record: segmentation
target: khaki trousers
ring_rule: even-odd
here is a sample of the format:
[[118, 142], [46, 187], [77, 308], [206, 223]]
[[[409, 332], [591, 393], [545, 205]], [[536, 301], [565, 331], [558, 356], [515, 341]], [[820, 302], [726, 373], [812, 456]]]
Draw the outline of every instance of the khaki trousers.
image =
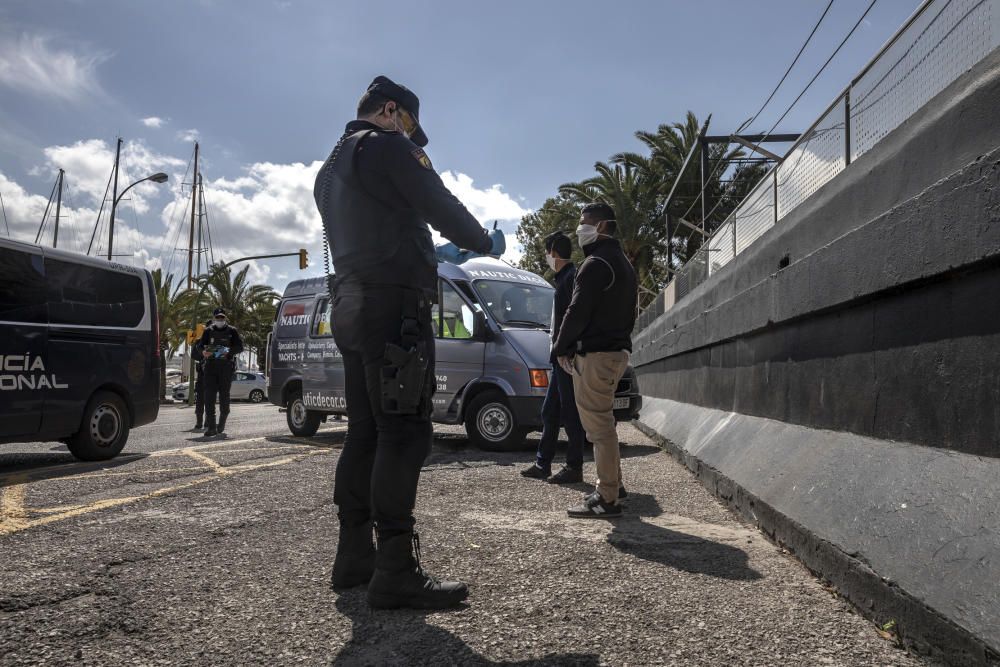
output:
[[597, 489], [606, 503], [613, 503], [617, 501], [620, 482], [620, 461], [619, 444], [613, 412], [613, 401], [616, 388], [628, 365], [630, 354], [626, 351], [612, 352], [591, 352], [584, 355], [576, 355], [573, 360], [574, 369], [573, 382], [577, 406], [581, 421], [589, 440], [594, 444], [594, 456], [598, 475]]

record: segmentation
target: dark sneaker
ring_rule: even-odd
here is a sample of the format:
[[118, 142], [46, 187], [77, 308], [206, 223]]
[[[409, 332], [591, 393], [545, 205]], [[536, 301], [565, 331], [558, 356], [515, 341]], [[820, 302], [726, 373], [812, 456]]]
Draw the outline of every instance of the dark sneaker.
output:
[[570, 518], [600, 518], [604, 519], [617, 518], [622, 517], [622, 510], [620, 505], [606, 503], [596, 491], [593, 495], [587, 497], [582, 506], [568, 509], [567, 513]]
[[582, 470], [581, 468], [571, 468], [567, 466], [563, 466], [561, 470], [548, 479], [548, 482], [554, 484], [565, 484], [578, 483], [583, 481]]
[[202, 422], [196, 422], [196, 424], [193, 429], [193, 430], [197, 431], [204, 430], [204, 427]]
[[217, 435], [219, 433], [216, 427], [208, 427], [204, 434], [204, 437], [213, 437]]
[[550, 471], [547, 470], [540, 467], [536, 464], [532, 464], [529, 468], [522, 470], [520, 474], [524, 477], [533, 479], [546, 480], [550, 475]]

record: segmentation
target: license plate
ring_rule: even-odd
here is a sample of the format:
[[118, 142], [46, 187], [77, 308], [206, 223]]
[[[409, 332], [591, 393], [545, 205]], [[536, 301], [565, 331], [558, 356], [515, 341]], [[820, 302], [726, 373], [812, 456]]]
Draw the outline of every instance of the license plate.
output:
[[628, 409], [630, 405], [630, 397], [621, 397], [619, 398], [615, 398], [613, 402], [613, 409], [617, 410], [620, 409]]

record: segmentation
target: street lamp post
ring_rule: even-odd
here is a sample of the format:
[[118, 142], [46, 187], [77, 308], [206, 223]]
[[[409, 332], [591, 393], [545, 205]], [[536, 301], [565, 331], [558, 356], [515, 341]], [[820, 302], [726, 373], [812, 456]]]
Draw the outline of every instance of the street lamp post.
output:
[[113, 201], [110, 212], [109, 235], [108, 260], [111, 261], [113, 256], [113, 242], [115, 217], [117, 204], [131, 188], [145, 181], [151, 181], [157, 183], [162, 183], [168, 181], [168, 176], [166, 173], [158, 172], [133, 183], [123, 190]]

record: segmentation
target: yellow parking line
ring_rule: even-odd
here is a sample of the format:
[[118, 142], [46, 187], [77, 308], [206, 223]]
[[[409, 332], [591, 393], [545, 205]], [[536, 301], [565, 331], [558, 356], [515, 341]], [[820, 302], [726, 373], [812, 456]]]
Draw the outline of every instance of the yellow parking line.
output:
[[12, 532], [28, 527], [27, 515], [24, 509], [24, 503], [26, 488], [24, 483], [8, 486], [0, 491], [0, 533], [8, 531]]
[[[29, 528], [45, 525], [100, 510], [167, 495], [219, 479], [227, 475], [274, 467], [302, 460], [311, 456], [326, 454], [327, 450], [318, 449], [263, 463], [231, 466], [227, 469], [220, 466], [224, 473], [214, 468], [205, 476], [181, 484], [163, 488], [138, 496], [100, 500], [78, 506], [67, 508], [63, 511], [34, 519], [27, 519], [24, 507], [24, 484], [19, 484], [6, 487], [0, 497], [0, 535], [9, 534]], [[208, 461], [212, 460], [204, 457]]]
[[217, 462], [205, 455], [193, 449], [186, 449], [182, 451], [182, 453], [196, 460], [204, 463], [213, 469], [214, 472], [220, 475], [226, 475], [231, 473], [229, 471]]

